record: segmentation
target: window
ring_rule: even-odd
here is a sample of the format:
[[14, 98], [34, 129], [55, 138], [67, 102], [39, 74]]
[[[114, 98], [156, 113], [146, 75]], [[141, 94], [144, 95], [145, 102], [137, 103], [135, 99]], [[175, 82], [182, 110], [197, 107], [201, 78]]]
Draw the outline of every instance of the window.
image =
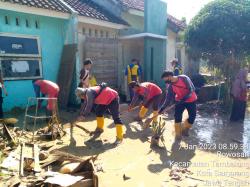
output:
[[7, 16], [5, 16], [5, 24], [8, 25], [10, 24], [9, 19], [9, 17]]
[[110, 32], [106, 31], [106, 38], [109, 38], [109, 33]]
[[30, 27], [29, 20], [27, 18], [25, 21], [26, 27]]
[[4, 80], [15, 80], [30, 79], [34, 79], [41, 78], [42, 76], [41, 53], [39, 41], [38, 37], [18, 35], [12, 34], [0, 34], [0, 46], [2, 46], [0, 52], [0, 68], [2, 72]]
[[104, 37], [104, 33], [101, 29], [100, 33], [100, 37], [103, 38]]
[[2, 69], [2, 73], [4, 78], [4, 80], [10, 80], [33, 79], [40, 78], [42, 77], [41, 66], [41, 60], [39, 59], [33, 59], [25, 58], [27, 59], [19, 58], [0, 58], [1, 65]]
[[16, 18], [16, 26], [19, 26], [20, 24], [19, 18]]
[[86, 33], [86, 29], [84, 28], [82, 28], [82, 34], [85, 35]]
[[39, 20], [38, 22], [36, 19], [35, 24], [36, 29], [39, 29], [40, 27]]

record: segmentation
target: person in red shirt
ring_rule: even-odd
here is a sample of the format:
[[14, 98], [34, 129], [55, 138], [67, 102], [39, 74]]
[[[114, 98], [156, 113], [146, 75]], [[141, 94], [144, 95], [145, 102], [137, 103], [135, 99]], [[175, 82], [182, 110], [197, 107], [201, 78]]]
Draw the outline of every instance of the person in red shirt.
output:
[[84, 105], [84, 109], [82, 113], [81, 114], [83, 119], [90, 113], [94, 103], [95, 105], [96, 103], [96, 113], [97, 127], [95, 131], [96, 134], [100, 134], [103, 133], [104, 123], [104, 114], [108, 109], [111, 114], [113, 119], [116, 126], [117, 137], [117, 141], [115, 142], [120, 143], [123, 139], [123, 124], [120, 117], [119, 104], [119, 96], [117, 92], [109, 87], [106, 86], [106, 83], [102, 83], [101, 85], [93, 87], [86, 88], [82, 88], [78, 87], [76, 90], [76, 94], [80, 99], [84, 99], [85, 100]]
[[[51, 81], [47, 80], [34, 80], [33, 83], [34, 90], [36, 95], [36, 97], [40, 97], [40, 95], [41, 93], [43, 98], [46, 94], [48, 98], [58, 98], [59, 90], [60, 92], [59, 86], [55, 83]], [[53, 100], [48, 100], [47, 109], [52, 112], [56, 110], [55, 101]], [[39, 105], [41, 105], [42, 100], [38, 100], [40, 101]]]
[[[180, 140], [182, 135], [184, 136], [188, 136], [189, 129], [191, 128], [193, 123], [194, 123], [196, 116], [196, 106], [197, 96], [195, 92], [195, 88], [192, 82], [188, 76], [184, 75], [174, 76], [173, 72], [169, 71], [165, 71], [162, 75], [162, 79], [166, 82], [164, 83], [170, 84], [168, 88], [167, 96], [164, 103], [161, 107], [160, 111], [159, 112], [160, 114], [164, 112], [165, 108], [171, 104], [171, 101], [175, 100], [176, 105], [175, 108], [175, 128], [176, 140]], [[189, 117], [184, 123], [185, 124], [181, 125], [182, 121], [182, 116], [185, 109], [187, 109]]]
[[[145, 116], [151, 104], [152, 106], [154, 115], [156, 115], [158, 114], [159, 104], [161, 100], [162, 96], [162, 91], [156, 84], [149, 82], [139, 83], [134, 81], [130, 83], [130, 85], [133, 90], [135, 94], [129, 107], [129, 111], [131, 111], [142, 99], [142, 106], [139, 113], [138, 117], [138, 121], [142, 120]], [[154, 118], [154, 122], [157, 122], [157, 118], [158, 117]]]

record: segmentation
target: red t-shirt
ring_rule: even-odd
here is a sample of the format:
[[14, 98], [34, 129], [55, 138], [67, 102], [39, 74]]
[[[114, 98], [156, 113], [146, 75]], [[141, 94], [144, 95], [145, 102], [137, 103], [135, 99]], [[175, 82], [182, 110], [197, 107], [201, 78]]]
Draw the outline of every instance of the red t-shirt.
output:
[[[114, 90], [108, 87], [107, 87], [103, 89], [99, 96], [95, 98], [94, 103], [100, 105], [109, 105], [114, 99], [118, 98], [118, 93]], [[95, 91], [98, 94], [101, 88], [99, 87], [101, 86], [94, 86], [96, 87], [91, 87], [91, 89]]]
[[137, 90], [137, 94], [144, 96], [146, 95], [146, 100], [149, 100], [158, 95], [162, 94], [162, 90], [156, 85], [152, 83], [148, 82], [143, 82], [145, 83], [141, 83], [141, 85], [138, 91]]
[[[177, 82], [172, 84], [172, 88], [174, 93], [175, 93], [175, 100], [178, 101], [182, 100], [190, 91], [190, 90], [187, 84], [184, 80], [184, 78], [179, 77]], [[191, 96], [184, 102], [189, 102], [187, 103], [193, 102], [197, 100], [197, 96], [195, 92], [196, 91], [192, 91]]]

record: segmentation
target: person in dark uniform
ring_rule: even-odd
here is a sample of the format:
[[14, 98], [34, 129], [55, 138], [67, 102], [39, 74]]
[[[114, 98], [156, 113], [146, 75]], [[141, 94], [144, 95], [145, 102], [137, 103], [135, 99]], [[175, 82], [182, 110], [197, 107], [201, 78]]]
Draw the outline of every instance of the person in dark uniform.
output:
[[127, 83], [129, 90], [130, 99], [131, 101], [134, 95], [134, 92], [132, 88], [130, 87], [132, 86], [129, 86], [132, 81], [138, 82], [140, 81], [139, 79], [141, 75], [141, 68], [137, 63], [139, 62], [135, 59], [132, 59], [131, 64], [130, 64], [126, 67], [125, 74], [127, 81]]
[[183, 74], [181, 63], [179, 63], [178, 59], [173, 59], [171, 62], [171, 64], [173, 68], [174, 77], [175, 76], [177, 76]]

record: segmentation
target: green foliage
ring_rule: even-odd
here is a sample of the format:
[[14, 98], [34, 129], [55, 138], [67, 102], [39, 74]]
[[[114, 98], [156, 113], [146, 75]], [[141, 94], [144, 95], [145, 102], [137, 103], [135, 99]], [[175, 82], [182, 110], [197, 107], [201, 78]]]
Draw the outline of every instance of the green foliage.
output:
[[225, 83], [226, 91], [224, 99], [224, 104], [227, 108], [230, 104], [230, 88], [235, 75], [239, 68], [248, 64], [246, 58], [250, 53], [250, 0], [214, 0], [214, 1], [206, 5], [192, 21], [185, 32], [185, 41], [190, 57], [194, 59], [203, 59], [207, 61], [209, 66], [219, 72], [226, 81]]
[[210, 65], [222, 68], [225, 62], [229, 60], [232, 56], [235, 56], [235, 59], [241, 59], [245, 56], [250, 52], [250, 0], [215, 0], [205, 6], [193, 20], [192, 20], [185, 33], [185, 43], [187, 44], [191, 57], [196, 58], [203, 58], [209, 61]]

